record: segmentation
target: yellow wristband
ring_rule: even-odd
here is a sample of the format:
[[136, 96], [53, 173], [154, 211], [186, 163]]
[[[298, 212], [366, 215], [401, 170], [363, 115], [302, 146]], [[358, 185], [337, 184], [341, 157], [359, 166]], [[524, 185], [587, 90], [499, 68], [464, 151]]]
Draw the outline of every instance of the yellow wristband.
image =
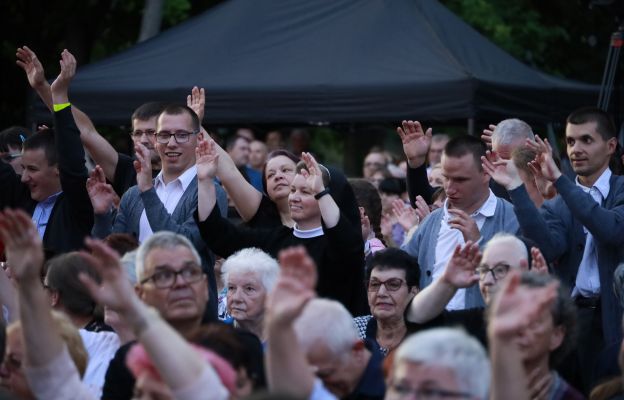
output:
[[53, 108], [54, 112], [57, 112], [62, 110], [70, 106], [72, 104], [68, 102], [68, 103], [57, 104], [53, 104]]

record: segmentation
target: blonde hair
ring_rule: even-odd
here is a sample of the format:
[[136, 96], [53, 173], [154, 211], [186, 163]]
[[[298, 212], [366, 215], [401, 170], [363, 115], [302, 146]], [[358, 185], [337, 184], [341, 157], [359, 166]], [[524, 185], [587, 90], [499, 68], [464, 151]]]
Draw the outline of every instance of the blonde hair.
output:
[[[77, 369], [81, 378], [83, 377], [88, 363], [88, 354], [86, 350], [82, 339], [77, 328], [73, 324], [68, 317], [61, 313], [52, 310], [52, 316], [58, 333], [67, 347], [69, 354]], [[22, 331], [22, 326], [20, 321], [16, 321], [7, 326], [7, 334], [12, 331], [17, 330]]]

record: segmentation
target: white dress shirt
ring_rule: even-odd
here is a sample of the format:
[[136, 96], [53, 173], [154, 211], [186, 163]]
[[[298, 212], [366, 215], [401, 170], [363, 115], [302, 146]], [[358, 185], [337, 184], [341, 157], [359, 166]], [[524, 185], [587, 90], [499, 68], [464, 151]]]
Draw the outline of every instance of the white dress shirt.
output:
[[[587, 297], [597, 297], [600, 293], [600, 283], [596, 250], [592, 234], [583, 226], [583, 230], [586, 236], [586, 241], [583, 256], [578, 269], [575, 285], [572, 293], [572, 297], [580, 296]], [[576, 177], [576, 183], [585, 193], [589, 193], [597, 204], [602, 205], [610, 190], [610, 180], [612, 173], [608, 167], [601, 175], [591, 188], [583, 186]]]
[[[154, 187], [158, 196], [168, 213], [171, 215], [174, 211], [187, 188], [197, 173], [196, 166], [194, 165], [189, 168], [177, 178], [166, 184], [163, 182], [162, 171], [154, 178]], [[147, 218], [145, 209], [141, 214], [139, 230], [139, 241], [140, 243], [147, 239], [154, 233]]]
[[[448, 212], [448, 200], [444, 202], [443, 215], [435, 249], [435, 260], [432, 278], [437, 279], [441, 276], [457, 245], [464, 245], [465, 241], [460, 230], [452, 228], [448, 225], [448, 221], [454, 217], [453, 215]], [[485, 202], [475, 212], [470, 215], [477, 225], [478, 229], [481, 230], [486, 218], [493, 216], [496, 210], [497, 198], [490, 189], [489, 195]], [[460, 310], [465, 308], [465, 289], [459, 289], [454, 296], [449, 302], [446, 307], [447, 310]]]

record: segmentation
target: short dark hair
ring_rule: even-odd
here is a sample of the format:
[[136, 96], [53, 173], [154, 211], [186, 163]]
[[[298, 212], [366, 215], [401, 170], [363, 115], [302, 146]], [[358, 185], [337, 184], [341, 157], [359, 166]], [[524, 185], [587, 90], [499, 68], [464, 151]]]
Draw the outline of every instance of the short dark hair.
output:
[[352, 178], [348, 180], [352, 188], [359, 207], [363, 207], [370, 222], [371, 227], [375, 233], [375, 237], [383, 241], [383, 235], [380, 228], [382, 212], [382, 207], [380, 195], [376, 188], [368, 180], [361, 178]]
[[133, 113], [131, 117], [132, 121], [136, 120], [146, 121], [155, 117], [158, 117], [169, 104], [165, 102], [147, 102], [138, 107]]
[[173, 115], [177, 115], [188, 114], [191, 118], [191, 129], [195, 132], [200, 132], [200, 122], [198, 117], [196, 113], [189, 107], [185, 105], [181, 104], [168, 104], [162, 111], [159, 115], [159, 119], [162, 114]]
[[463, 135], [452, 139], [447, 143], [444, 149], [444, 154], [448, 157], [460, 158], [467, 154], [471, 154], [479, 171], [482, 171], [482, 166], [481, 157], [486, 155], [487, 147], [483, 141], [473, 136]]
[[595, 122], [597, 131], [605, 141], [617, 137], [617, 131], [612, 118], [607, 112], [595, 107], [583, 107], [574, 111], [568, 116], [566, 121], [568, 124], [579, 125], [591, 122]]
[[227, 138], [226, 143], [226, 151], [230, 151], [235, 145], [238, 140], [243, 140], [249, 144], [252, 141], [248, 138], [240, 135], [234, 135]]
[[77, 252], [71, 252], [56, 256], [47, 262], [46, 271], [47, 285], [50, 289], [58, 292], [62, 306], [71, 313], [82, 316], [86, 316], [93, 315], [96, 304], [83, 284], [78, 277], [80, 273], [85, 273], [97, 281], [100, 280], [99, 276], [92, 266]]
[[48, 129], [39, 131], [26, 139], [23, 144], [23, 151], [42, 149], [44, 152], [49, 166], [57, 165], [58, 161], [58, 155], [55, 142], [55, 135], [52, 129]]
[[23, 142], [25, 141], [27, 137], [31, 136], [31, 132], [26, 128], [18, 126], [12, 126], [0, 132], [0, 152], [9, 152], [9, 146], [15, 148], [22, 149]]
[[120, 256], [137, 249], [139, 245], [139, 243], [136, 237], [130, 234], [126, 233], [112, 233], [102, 240], [109, 246], [118, 252]]
[[370, 280], [371, 273], [376, 267], [380, 270], [397, 269], [405, 271], [406, 281], [409, 290], [414, 286], [419, 287], [420, 275], [420, 268], [417, 259], [413, 257], [404, 251], [396, 248], [387, 248], [382, 250], [375, 252], [367, 265], [365, 275], [366, 281]]

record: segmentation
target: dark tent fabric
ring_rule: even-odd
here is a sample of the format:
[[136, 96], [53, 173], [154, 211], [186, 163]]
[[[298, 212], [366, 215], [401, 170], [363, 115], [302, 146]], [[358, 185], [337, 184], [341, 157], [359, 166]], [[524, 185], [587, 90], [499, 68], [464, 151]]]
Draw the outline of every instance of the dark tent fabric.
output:
[[[473, 117], [489, 121], [515, 117], [537, 122], [560, 120], [576, 107], [596, 103], [598, 87], [553, 77], [526, 66], [497, 47], [435, 0], [230, 0], [153, 38], [105, 60], [80, 68], [71, 87], [71, 100], [99, 123], [127, 123], [134, 108], [149, 100], [184, 101], [193, 85], [206, 88], [206, 123], [219, 124], [244, 123], [319, 123], [396, 121], [407, 118], [430, 120], [448, 120]], [[36, 117], [44, 116], [44, 110], [39, 106]]]

